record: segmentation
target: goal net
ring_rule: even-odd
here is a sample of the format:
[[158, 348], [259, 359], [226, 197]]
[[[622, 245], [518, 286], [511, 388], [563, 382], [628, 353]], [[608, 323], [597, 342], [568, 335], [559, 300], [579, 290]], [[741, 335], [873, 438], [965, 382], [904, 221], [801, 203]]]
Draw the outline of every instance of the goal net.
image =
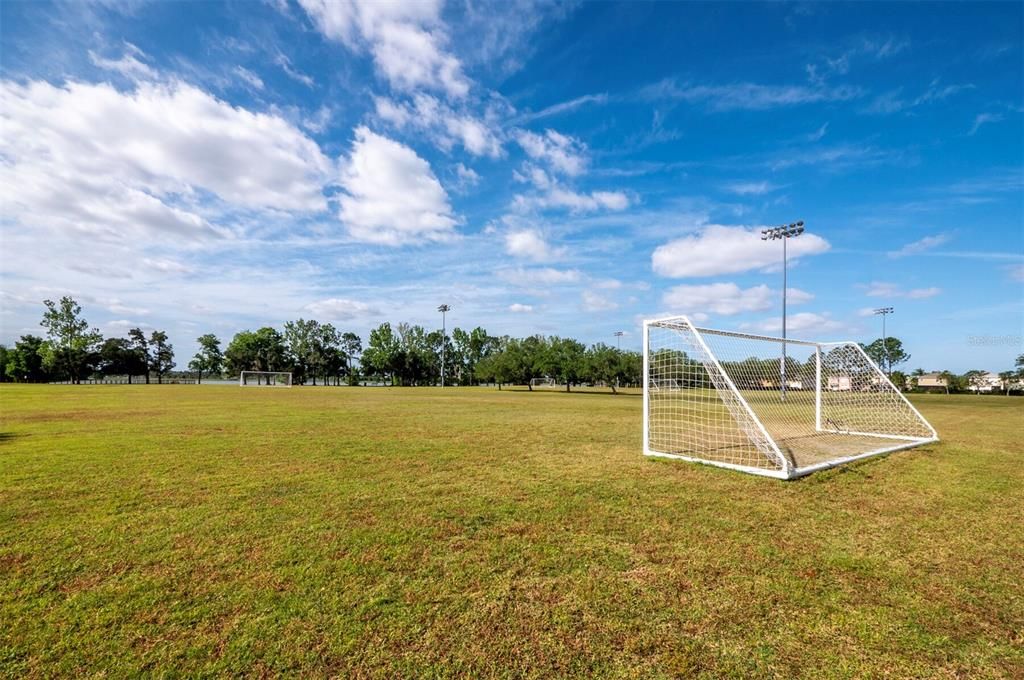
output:
[[279, 387], [292, 387], [292, 372], [254, 371], [241, 371], [239, 378], [239, 386], [248, 386]]
[[787, 479], [857, 459], [882, 454], [938, 440], [936, 432], [855, 342], [807, 342], [694, 327], [685, 316], [644, 322], [644, 453], [650, 455], [678, 458]]
[[541, 378], [534, 378], [530, 380], [530, 386], [533, 388], [556, 388], [557, 386], [556, 382], [553, 378], [547, 377]]

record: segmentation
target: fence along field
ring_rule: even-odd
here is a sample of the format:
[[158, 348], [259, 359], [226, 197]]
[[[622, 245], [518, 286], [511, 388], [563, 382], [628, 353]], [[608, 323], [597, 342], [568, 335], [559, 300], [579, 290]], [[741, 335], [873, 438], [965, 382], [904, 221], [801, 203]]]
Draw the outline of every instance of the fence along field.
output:
[[446, 675], [800, 677], [813, 668], [815, 677], [1018, 677], [1024, 667], [1020, 635], [1024, 621], [1018, 586], [1024, 579], [1024, 471], [1018, 399], [915, 394], [913, 401], [945, 436], [941, 443], [784, 483], [729, 471], [640, 457], [640, 396], [496, 389], [205, 389], [190, 385], [80, 386], [2, 385], [0, 403], [0, 676], [146, 675], [156, 668], [177, 675], [433, 676]]

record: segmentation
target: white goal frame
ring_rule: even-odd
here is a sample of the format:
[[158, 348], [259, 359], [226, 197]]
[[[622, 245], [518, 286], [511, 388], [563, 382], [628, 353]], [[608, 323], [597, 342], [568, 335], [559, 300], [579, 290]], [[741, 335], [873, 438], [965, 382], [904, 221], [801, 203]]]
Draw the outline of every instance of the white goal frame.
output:
[[[782, 479], [793, 479], [820, 470], [937, 441], [937, 432], [855, 341], [814, 342], [695, 327], [685, 315], [643, 321], [643, 454], [689, 461]], [[781, 362], [799, 366], [798, 379], [788, 378], [783, 391]], [[678, 385], [668, 391], [666, 384]]]
[[540, 378], [532, 378], [529, 383], [531, 388], [557, 388], [558, 386], [554, 378], [548, 377], [544, 377]]
[[[239, 386], [246, 387], [292, 387], [292, 373], [285, 371], [241, 371], [239, 377]], [[256, 381], [252, 382], [252, 377], [256, 377]], [[279, 380], [278, 376], [284, 376]]]

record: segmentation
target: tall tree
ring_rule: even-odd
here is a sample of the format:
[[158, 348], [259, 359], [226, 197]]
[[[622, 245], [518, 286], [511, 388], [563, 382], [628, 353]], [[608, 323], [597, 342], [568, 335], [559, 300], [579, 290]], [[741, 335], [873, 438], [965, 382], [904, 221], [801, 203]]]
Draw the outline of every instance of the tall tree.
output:
[[196, 371], [198, 375], [198, 382], [201, 382], [204, 373], [211, 375], [219, 375], [223, 369], [224, 357], [220, 347], [220, 341], [214, 334], [205, 334], [196, 339], [200, 349], [194, 356], [189, 365], [190, 369]]
[[140, 369], [140, 373], [144, 374], [146, 384], [150, 384], [150, 367], [152, 360], [149, 342], [141, 328], [136, 327], [129, 330], [129, 345], [136, 357], [136, 366]]
[[81, 306], [71, 297], [63, 296], [58, 304], [50, 300], [45, 300], [46, 311], [40, 324], [46, 329], [47, 339], [40, 351], [46, 368], [67, 376], [73, 383], [79, 383], [89, 368], [89, 364], [103, 338], [97, 329], [89, 329], [89, 324], [81, 315]]
[[1020, 375], [1018, 371], [1006, 371], [998, 373], [1001, 381], [1001, 384], [1005, 391], [1006, 396], [1009, 396], [1010, 392]]
[[151, 351], [150, 355], [151, 359], [150, 369], [157, 374], [158, 379], [158, 383], [162, 384], [162, 378], [165, 373], [173, 369], [175, 365], [173, 360], [174, 354], [173, 347], [168, 341], [168, 335], [163, 331], [155, 330], [150, 334], [149, 344]]
[[302, 385], [308, 376], [312, 376], [312, 384], [316, 384], [315, 374], [322, 362], [323, 348], [321, 326], [316, 320], [305, 320], [301, 318], [297, 320], [285, 323], [283, 337], [289, 351], [296, 364], [296, 375], [292, 381]]
[[127, 375], [130, 384], [132, 370], [136, 365], [136, 357], [127, 339], [121, 338], [109, 338], [104, 341], [99, 352], [100, 363], [99, 367], [101, 372], [106, 376]]
[[547, 347], [541, 356], [541, 367], [546, 374], [565, 383], [567, 393], [571, 390], [571, 385], [580, 380], [585, 370], [585, 346], [578, 341], [570, 338], [551, 337], [547, 343]]
[[352, 368], [353, 360], [362, 353], [362, 342], [360, 336], [352, 332], [345, 332], [340, 337], [340, 350], [344, 354], [348, 379], [348, 383], [352, 385], [356, 384], [356, 375]]
[[873, 361], [887, 372], [891, 372], [892, 366], [901, 364], [908, 361], [912, 356], [903, 350], [902, 340], [891, 336], [884, 339], [880, 338], [867, 345], [860, 345]]
[[44, 366], [41, 352], [45, 342], [42, 337], [31, 335], [23, 335], [15, 344], [13, 348], [8, 349], [6, 365], [2, 368], [7, 377], [16, 382], [41, 382], [50, 378]]
[[963, 384], [971, 388], [971, 390], [977, 394], [980, 394], [986, 385], [986, 371], [978, 369], [974, 369], [966, 372], [962, 377]]
[[366, 349], [362, 354], [361, 361], [368, 373], [378, 375], [386, 378], [390, 377], [393, 384], [396, 371], [402, 358], [402, 349], [398, 338], [392, 329], [390, 323], [385, 322], [371, 331]]
[[620, 352], [614, 347], [601, 343], [597, 343], [586, 353], [585, 364], [585, 375], [595, 382], [603, 382], [611, 388], [613, 392], [617, 394], [618, 382], [624, 379], [624, 366]]

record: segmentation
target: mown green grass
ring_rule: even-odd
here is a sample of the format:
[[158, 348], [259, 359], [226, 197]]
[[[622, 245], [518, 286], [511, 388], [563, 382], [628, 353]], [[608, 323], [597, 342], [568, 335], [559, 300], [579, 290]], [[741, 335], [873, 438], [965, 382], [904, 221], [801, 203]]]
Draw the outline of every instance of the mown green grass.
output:
[[1022, 677], [1024, 664], [1024, 399], [925, 396], [914, 400], [943, 436], [941, 443], [788, 482], [640, 456], [640, 400], [637, 396], [463, 389], [304, 388], [269, 390], [206, 386], [6, 386], [0, 389], [0, 677], [280, 675], [363, 677], [535, 676], [620, 677]]

